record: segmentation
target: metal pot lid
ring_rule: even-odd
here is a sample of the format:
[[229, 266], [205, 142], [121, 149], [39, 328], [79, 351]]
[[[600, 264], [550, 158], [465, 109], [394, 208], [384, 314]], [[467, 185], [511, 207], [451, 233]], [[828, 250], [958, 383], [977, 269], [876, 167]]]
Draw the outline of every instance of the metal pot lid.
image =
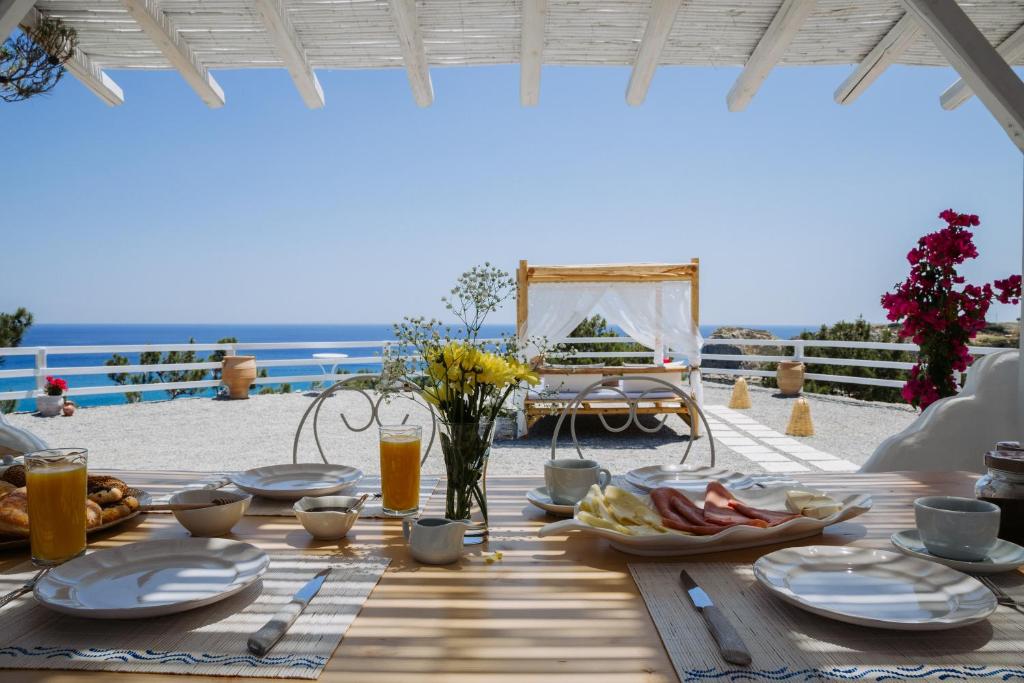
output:
[[1024, 450], [994, 450], [986, 453], [984, 459], [986, 467], [1007, 472], [1020, 473], [1024, 474]]

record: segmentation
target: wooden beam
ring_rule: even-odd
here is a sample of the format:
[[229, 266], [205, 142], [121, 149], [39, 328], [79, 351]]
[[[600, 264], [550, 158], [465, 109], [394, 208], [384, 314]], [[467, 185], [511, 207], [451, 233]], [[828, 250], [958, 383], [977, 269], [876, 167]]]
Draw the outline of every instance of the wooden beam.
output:
[[[95, 63], [84, 53], [80, 49], [76, 49], [75, 53], [69, 61], [65, 63], [66, 70], [70, 73], [88, 89], [109, 106], [117, 106], [124, 103], [124, 95], [122, 89]], [[43, 16], [33, 8], [24, 17], [21, 23], [22, 29], [30, 29], [36, 26]]]
[[905, 4], [923, 26], [939, 50], [994, 116], [1018, 148], [1024, 151], [1024, 84], [1021, 80], [954, 0], [904, 0]]
[[539, 101], [539, 93], [543, 55], [545, 26], [547, 15], [547, 0], [522, 0], [520, 74], [520, 96], [522, 106], [536, 106]]
[[603, 264], [570, 266], [566, 265], [544, 266], [526, 266], [526, 279], [529, 284], [557, 282], [642, 282], [665, 281], [692, 281], [698, 273], [699, 265], [695, 262], [682, 264]]
[[780, 60], [799, 31], [802, 24], [815, 8], [817, 0], [784, 0], [784, 1], [749, 58], [743, 70], [727, 96], [727, 107], [732, 112], [744, 110], [758, 91], [772, 69]]
[[[962, 78], [951, 85], [940, 97], [940, 104], [944, 109], [952, 110], [958, 107], [972, 97], [974, 93]], [[1012, 64], [1024, 55], [1024, 24], [1009, 37], [1001, 43], [997, 49], [998, 53], [1008, 64]]]
[[853, 102], [892, 64], [911, 46], [922, 33], [921, 27], [910, 14], [905, 14], [886, 34], [834, 93], [836, 103], [845, 105]]
[[121, 0], [127, 11], [160, 50], [170, 63], [209, 107], [218, 108], [225, 104], [225, 96], [219, 85], [204, 66], [197, 60], [189, 47], [170, 23], [168, 17], [157, 6], [155, 0]]
[[525, 339], [527, 331], [526, 327], [528, 316], [528, 264], [526, 260], [520, 260], [517, 271], [517, 319], [516, 330], [521, 346]]
[[24, 18], [28, 15], [34, 4], [34, 0], [0, 0], [0, 43], [6, 40], [21, 23]]
[[682, 4], [682, 0], [652, 0], [648, 21], [634, 63], [626, 95], [627, 104], [637, 106], [643, 103], [667, 40], [673, 26], [677, 12]]
[[322, 108], [325, 103], [322, 88], [307, 59], [306, 54], [300, 43], [281, 0], [255, 0], [255, 6], [267, 31], [288, 71], [305, 104], [312, 109]]
[[395, 29], [397, 33], [410, 84], [416, 103], [423, 108], [432, 105], [434, 95], [423, 41], [417, 17], [415, 0], [390, 0], [391, 13]]

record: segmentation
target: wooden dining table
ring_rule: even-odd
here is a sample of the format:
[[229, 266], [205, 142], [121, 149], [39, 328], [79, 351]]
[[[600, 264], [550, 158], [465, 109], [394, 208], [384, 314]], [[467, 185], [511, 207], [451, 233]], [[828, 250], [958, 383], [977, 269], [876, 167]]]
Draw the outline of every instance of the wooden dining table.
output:
[[[488, 543], [469, 548], [461, 563], [447, 567], [423, 566], [410, 559], [398, 520], [360, 519], [344, 540], [327, 542], [313, 540], [292, 517], [244, 517], [231, 536], [269, 551], [298, 549], [312, 554], [387, 557], [392, 562], [318, 679], [330, 683], [431, 683], [439, 681], [512, 683], [673, 682], [678, 679], [646, 607], [627, 568], [627, 562], [660, 561], [626, 555], [611, 548], [605, 541], [577, 533], [538, 538], [537, 530], [554, 519], [525, 501], [526, 491], [543, 483], [540, 477], [492, 477], [488, 480], [491, 532]], [[800, 474], [804, 484], [838, 494], [867, 491], [873, 495], [874, 507], [863, 516], [826, 528], [822, 534], [784, 545], [850, 545], [892, 549], [888, 538], [894, 531], [914, 526], [912, 501], [919, 496], [938, 494], [972, 496], [975, 474], [905, 472], [874, 474]], [[187, 532], [168, 514], [150, 513], [90, 538], [90, 548], [107, 548], [138, 541], [186, 536]], [[86, 680], [181, 681], [180, 676], [79, 671], [0, 671], [0, 680], [64, 682]], [[114, 474], [158, 496], [211, 476], [211, 472], [129, 471]], [[749, 564], [762, 555], [782, 547], [778, 544], [699, 556], [693, 560]], [[0, 552], [0, 573], [25, 562], [26, 551]], [[444, 492], [434, 494], [424, 514], [443, 514]]]

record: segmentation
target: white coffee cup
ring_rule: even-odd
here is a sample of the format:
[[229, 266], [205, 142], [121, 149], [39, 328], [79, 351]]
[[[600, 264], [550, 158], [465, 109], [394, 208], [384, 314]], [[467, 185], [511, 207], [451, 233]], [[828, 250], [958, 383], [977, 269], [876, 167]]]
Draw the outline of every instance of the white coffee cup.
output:
[[607, 469], [601, 468], [596, 461], [576, 458], [566, 458], [550, 460], [545, 463], [545, 481], [548, 493], [553, 502], [560, 505], [574, 505], [586, 496], [591, 486], [597, 484], [603, 489], [611, 482], [611, 474]]
[[984, 559], [996, 544], [1000, 520], [1000, 508], [992, 503], [975, 499], [949, 496], [931, 496], [919, 498], [914, 502], [916, 524], [921, 540], [929, 552], [935, 556], [962, 561], [979, 561]]

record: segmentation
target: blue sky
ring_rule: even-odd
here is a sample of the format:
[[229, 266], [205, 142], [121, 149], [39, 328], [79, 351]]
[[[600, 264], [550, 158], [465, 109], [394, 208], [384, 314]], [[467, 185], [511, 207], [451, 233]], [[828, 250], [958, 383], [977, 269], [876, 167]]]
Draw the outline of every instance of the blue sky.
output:
[[[980, 214], [979, 260], [965, 271], [973, 280], [990, 279], [1021, 270], [1022, 157], [976, 98], [952, 113], [938, 107], [938, 96], [955, 78], [951, 69], [895, 67], [852, 106], [834, 105], [831, 94], [850, 68], [776, 68], [745, 113], [728, 113], [724, 100], [738, 69], [660, 68], [644, 106], [632, 109], [623, 102], [628, 68], [544, 68], [540, 107], [519, 107], [517, 67], [434, 68], [435, 105], [416, 108], [403, 71], [319, 72], [328, 107], [306, 110], [285, 71], [215, 72], [229, 102], [222, 110], [208, 110], [175, 72], [111, 72], [126, 93], [126, 105], [111, 110], [70, 77], [51, 96], [0, 107], [4, 138], [0, 177], [1, 311], [27, 305], [41, 322], [184, 322], [327, 323], [390, 322], [405, 314], [441, 315], [439, 299], [459, 272], [486, 259], [512, 271], [520, 257], [538, 263], [702, 260], [702, 321], [716, 323], [821, 323], [861, 316], [881, 321], [878, 296], [906, 275], [905, 253], [946, 207]], [[993, 317], [1013, 320], [1017, 311], [1002, 306]], [[495, 322], [512, 320], [515, 307], [508, 307]]]

